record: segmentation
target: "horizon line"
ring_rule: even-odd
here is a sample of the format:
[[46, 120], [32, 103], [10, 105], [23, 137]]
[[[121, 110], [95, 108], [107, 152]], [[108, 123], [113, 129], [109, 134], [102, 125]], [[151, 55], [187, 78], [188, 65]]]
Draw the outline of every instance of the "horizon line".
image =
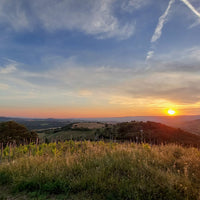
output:
[[77, 118], [79, 117], [62, 118], [45, 117], [28, 117], [22, 116], [24, 117], [16, 116], [0, 116], [0, 118], [12, 118], [27, 119], [102, 119], [117, 118], [124, 118], [139, 117], [167, 117], [171, 118], [180, 117], [195, 116], [200, 116], [200, 113], [199, 115], [195, 114], [196, 115], [189, 114], [191, 115], [176, 115], [172, 116], [168, 115], [150, 115], [134, 116], [125, 116], [119, 117], [121, 116], [115, 117], [117, 116], [113, 117], [115, 116], [111, 117], [81, 117]]

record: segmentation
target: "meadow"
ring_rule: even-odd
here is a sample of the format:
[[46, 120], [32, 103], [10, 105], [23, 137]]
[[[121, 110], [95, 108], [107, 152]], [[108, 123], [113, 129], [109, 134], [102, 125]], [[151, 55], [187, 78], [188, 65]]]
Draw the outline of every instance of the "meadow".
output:
[[0, 165], [0, 199], [84, 199], [100, 199], [153, 200], [155, 199], [170, 200], [174, 199], [179, 200], [200, 200], [200, 151], [195, 147], [187, 148], [173, 144], [163, 145], [137, 144], [128, 142], [126, 143], [118, 143], [98, 141], [99, 142], [81, 141], [77, 142], [71, 141], [36, 145], [32, 144], [11, 148], [7, 147], [3, 150]]

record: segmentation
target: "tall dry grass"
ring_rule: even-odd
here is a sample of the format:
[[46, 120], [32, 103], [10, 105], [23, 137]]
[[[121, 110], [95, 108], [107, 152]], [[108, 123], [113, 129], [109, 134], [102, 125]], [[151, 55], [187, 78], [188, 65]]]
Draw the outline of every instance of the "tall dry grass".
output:
[[39, 145], [36, 150], [33, 144], [31, 151], [23, 151], [22, 149], [27, 147], [20, 147], [20, 153], [16, 153], [12, 160], [4, 158], [0, 165], [0, 184], [8, 187], [14, 192], [20, 193], [25, 191], [31, 195], [58, 195], [62, 194], [65, 199], [74, 199], [123, 199], [158, 200], [156, 199], [177, 200], [200, 200], [200, 151], [195, 148], [185, 148], [176, 145], [156, 146], [150, 146], [146, 144], [122, 143], [124, 144], [97, 142], [77, 142], [69, 141], [69, 142], [54, 144], [56, 143], [45, 144]]

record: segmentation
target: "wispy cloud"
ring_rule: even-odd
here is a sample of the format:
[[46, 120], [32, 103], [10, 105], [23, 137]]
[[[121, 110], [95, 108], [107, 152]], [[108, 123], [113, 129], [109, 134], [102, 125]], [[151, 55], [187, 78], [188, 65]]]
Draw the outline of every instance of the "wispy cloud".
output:
[[[27, 13], [25, 9], [24, 8], [23, 1], [2, 0], [0, 0], [0, 23], [4, 24], [11, 25], [13, 29], [17, 31], [31, 28]], [[9, 27], [8, 25], [7, 28]]]
[[142, 8], [150, 4], [151, 2], [152, 4], [152, 0], [126, 0], [124, 1], [123, 1], [122, 5], [122, 9], [129, 12], [134, 12], [132, 11], [137, 10]]
[[200, 19], [197, 20], [192, 24], [188, 27], [191, 28], [198, 26], [199, 24], [200, 26]]
[[4, 67], [0, 67], [0, 74], [7, 74], [15, 72], [17, 69], [15, 65], [16, 64], [11, 63], [13, 64], [8, 64], [8, 65]]
[[107, 38], [111, 38], [126, 39], [133, 35], [135, 31], [135, 20], [124, 21], [119, 18], [114, 11], [115, 4], [115, 0], [92, 0], [83, 1], [77, 0], [78, 1], [68, 0], [62, 1], [46, 0], [40, 1], [42, 0], [27, 1], [25, 5], [24, 0], [19, 0], [15, 2], [11, 0], [0, 0], [0, 24], [5, 24], [9, 27], [17, 31], [26, 29], [29, 30], [33, 30], [40, 26], [41, 28], [51, 32], [61, 30], [77, 30], [94, 36], [102, 39]]
[[[3, 97], [6, 104], [6, 99], [21, 98], [21, 104], [29, 102], [32, 106], [38, 103], [43, 104], [48, 101], [51, 105], [80, 105], [87, 101], [89, 105], [95, 102], [98, 104], [109, 104], [111, 97], [115, 96], [131, 99], [133, 105], [143, 99], [160, 100], [173, 102], [179, 104], [194, 104], [200, 101], [200, 83], [199, 74], [200, 70], [199, 65], [199, 57], [200, 49], [196, 47], [176, 52], [177, 53], [172, 52], [159, 57], [159, 60], [149, 63], [149, 69], [146, 69], [144, 64], [143, 69], [139, 63], [139, 69], [135, 69], [137, 66], [124, 69], [122, 66], [116, 67], [115, 65], [111, 66], [84, 66], [75, 60], [66, 60], [62, 63], [59, 61], [52, 66], [52, 68], [42, 72], [32, 72], [19, 67], [14, 73], [0, 74], [0, 80], [1, 88], [4, 94], [1, 93], [1, 100]], [[7, 84], [9, 87], [9, 91], [5, 90], [6, 86]], [[13, 103], [11, 99], [9, 103]]]

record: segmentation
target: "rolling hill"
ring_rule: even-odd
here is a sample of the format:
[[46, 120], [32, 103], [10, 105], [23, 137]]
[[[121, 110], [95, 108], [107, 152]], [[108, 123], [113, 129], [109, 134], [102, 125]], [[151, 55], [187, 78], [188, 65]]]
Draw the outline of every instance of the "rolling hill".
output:
[[179, 124], [179, 127], [182, 128], [182, 129], [195, 134], [200, 135], [200, 119], [196, 119], [198, 120], [186, 121]]
[[141, 143], [145, 142], [153, 144], [161, 144], [174, 143], [186, 146], [191, 146], [200, 147], [200, 136], [191, 133], [181, 129], [168, 126], [160, 123], [147, 121], [148, 122], [141, 122], [133, 121], [131, 122], [126, 122], [114, 124], [92, 123], [73, 123], [61, 128], [50, 130], [43, 131], [39, 133], [40, 137], [46, 138], [49, 141], [53, 141], [58, 140], [60, 141], [73, 139], [74, 140], [90, 140], [94, 141], [94, 140], [117, 141], [132, 141], [137, 143]]

